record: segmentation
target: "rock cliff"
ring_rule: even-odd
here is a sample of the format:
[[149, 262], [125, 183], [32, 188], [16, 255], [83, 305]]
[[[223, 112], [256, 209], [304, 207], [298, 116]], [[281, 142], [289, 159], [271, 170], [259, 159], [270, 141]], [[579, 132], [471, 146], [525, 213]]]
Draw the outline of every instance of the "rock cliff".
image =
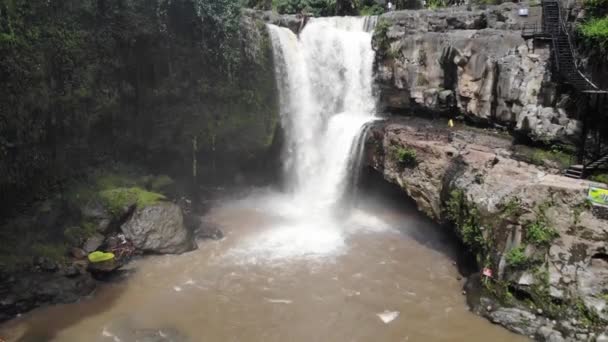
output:
[[484, 267], [492, 271], [492, 277], [483, 279], [480, 296], [471, 299], [474, 310], [516, 332], [544, 340], [558, 341], [557, 337], [571, 340], [586, 340], [595, 334], [604, 334], [608, 317], [608, 223], [602, 213], [603, 208], [595, 208], [585, 200], [590, 182], [572, 180], [551, 173], [546, 169], [517, 160], [510, 138], [468, 128], [448, 129], [444, 121], [439, 129], [435, 122], [412, 118], [391, 119], [373, 128], [368, 137], [368, 164], [383, 175], [386, 180], [400, 186], [430, 218], [453, 227], [464, 244], [475, 254], [480, 272]]
[[[525, 41], [521, 35], [523, 20], [516, 13], [520, 5], [508, 3], [486, 9], [468, 10], [464, 8], [392, 12], [381, 16], [374, 37], [374, 45], [377, 52], [376, 60], [377, 78], [383, 108], [393, 112], [433, 114], [441, 113], [453, 117], [463, 115], [471, 121], [505, 127], [524, 134], [535, 140], [546, 142], [555, 141], [570, 142], [580, 133], [580, 122], [568, 115], [565, 107], [567, 102], [557, 95], [556, 86], [550, 82], [551, 76], [549, 67], [550, 49], [545, 43], [531, 40]], [[533, 22], [538, 19], [540, 8], [532, 7], [527, 21]]]

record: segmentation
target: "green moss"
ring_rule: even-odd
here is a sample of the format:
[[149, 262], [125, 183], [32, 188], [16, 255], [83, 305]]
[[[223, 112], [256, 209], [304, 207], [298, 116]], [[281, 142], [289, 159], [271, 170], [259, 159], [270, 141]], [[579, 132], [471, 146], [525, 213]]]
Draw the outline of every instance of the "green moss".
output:
[[525, 254], [525, 246], [519, 246], [517, 247], [512, 249], [507, 253], [505, 258], [508, 264], [509, 265], [513, 267], [518, 268], [524, 267], [529, 264], [529, 261]]
[[101, 191], [100, 196], [109, 210], [114, 215], [120, 215], [124, 210], [124, 208], [134, 205], [140, 208], [155, 204], [167, 198], [161, 194], [146, 191], [138, 187], [134, 187], [132, 188], [119, 188]]
[[417, 164], [417, 155], [416, 150], [408, 147], [399, 147], [394, 150], [394, 157], [400, 165], [407, 167], [415, 167]]

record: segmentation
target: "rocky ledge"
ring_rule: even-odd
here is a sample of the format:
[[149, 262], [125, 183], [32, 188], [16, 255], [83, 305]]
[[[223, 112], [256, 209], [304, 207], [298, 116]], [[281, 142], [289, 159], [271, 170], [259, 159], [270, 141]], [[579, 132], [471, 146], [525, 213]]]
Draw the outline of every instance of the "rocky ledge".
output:
[[[523, 40], [521, 30], [525, 22], [538, 23], [541, 9], [526, 3], [518, 4], [506, 3], [499, 6], [489, 6], [483, 9], [458, 8], [437, 10], [418, 10], [391, 12], [380, 17], [374, 33], [373, 45], [376, 51], [376, 71], [382, 106], [388, 111], [395, 112], [418, 113], [435, 116], [439, 114], [455, 117], [461, 115], [471, 121], [488, 125], [507, 127], [534, 140], [570, 143], [578, 137], [581, 127], [567, 92], [558, 92], [559, 87], [551, 81], [551, 74], [549, 66], [550, 46], [541, 41]], [[522, 18], [517, 15], [519, 7], [529, 7], [530, 17]]]
[[479, 272], [485, 271], [488, 276], [477, 274], [470, 277], [467, 286], [468, 299], [474, 311], [515, 332], [546, 341], [578, 340], [585, 341], [608, 341], [607, 323], [608, 319], [608, 224], [603, 208], [595, 207], [585, 200], [590, 182], [562, 177], [545, 168], [519, 160], [509, 137], [470, 128], [448, 128], [447, 119], [433, 122], [415, 118], [400, 118], [379, 123], [371, 129], [367, 139], [367, 163], [383, 175], [386, 180], [399, 186], [417, 203], [419, 209], [434, 220], [453, 228], [462, 241], [476, 257]]

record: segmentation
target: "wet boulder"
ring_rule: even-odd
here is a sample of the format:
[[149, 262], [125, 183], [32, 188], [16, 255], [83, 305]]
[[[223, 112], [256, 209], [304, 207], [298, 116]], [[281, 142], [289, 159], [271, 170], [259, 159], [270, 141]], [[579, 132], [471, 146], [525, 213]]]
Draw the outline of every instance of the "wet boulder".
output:
[[167, 202], [161, 202], [156, 204], [137, 209], [121, 228], [126, 238], [131, 241], [136, 248], [145, 252], [163, 254], [180, 254], [197, 248], [192, 231], [186, 227], [181, 209], [177, 205]]

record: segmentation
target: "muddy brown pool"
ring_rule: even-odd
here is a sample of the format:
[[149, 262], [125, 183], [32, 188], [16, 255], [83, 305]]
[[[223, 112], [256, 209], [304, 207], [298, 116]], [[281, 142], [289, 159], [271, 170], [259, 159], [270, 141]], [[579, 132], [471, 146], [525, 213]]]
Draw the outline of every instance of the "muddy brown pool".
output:
[[36, 310], [0, 327], [0, 336], [11, 341], [338, 341], [519, 341], [526, 340], [469, 312], [462, 294], [462, 281], [454, 264], [455, 249], [439, 228], [423, 218], [413, 208], [405, 209], [391, 205], [383, 205], [381, 199], [371, 197], [362, 201], [358, 208], [324, 228], [322, 222], [309, 217], [304, 225], [281, 216], [287, 207], [268, 214], [267, 206], [283, 206], [281, 197], [265, 194], [238, 201], [228, 202], [211, 210], [205, 220], [219, 224], [226, 236], [221, 241], [200, 241], [198, 250], [179, 256], [152, 256], [136, 261], [130, 267], [135, 271], [123, 280], [101, 286], [94, 295], [78, 303]]

